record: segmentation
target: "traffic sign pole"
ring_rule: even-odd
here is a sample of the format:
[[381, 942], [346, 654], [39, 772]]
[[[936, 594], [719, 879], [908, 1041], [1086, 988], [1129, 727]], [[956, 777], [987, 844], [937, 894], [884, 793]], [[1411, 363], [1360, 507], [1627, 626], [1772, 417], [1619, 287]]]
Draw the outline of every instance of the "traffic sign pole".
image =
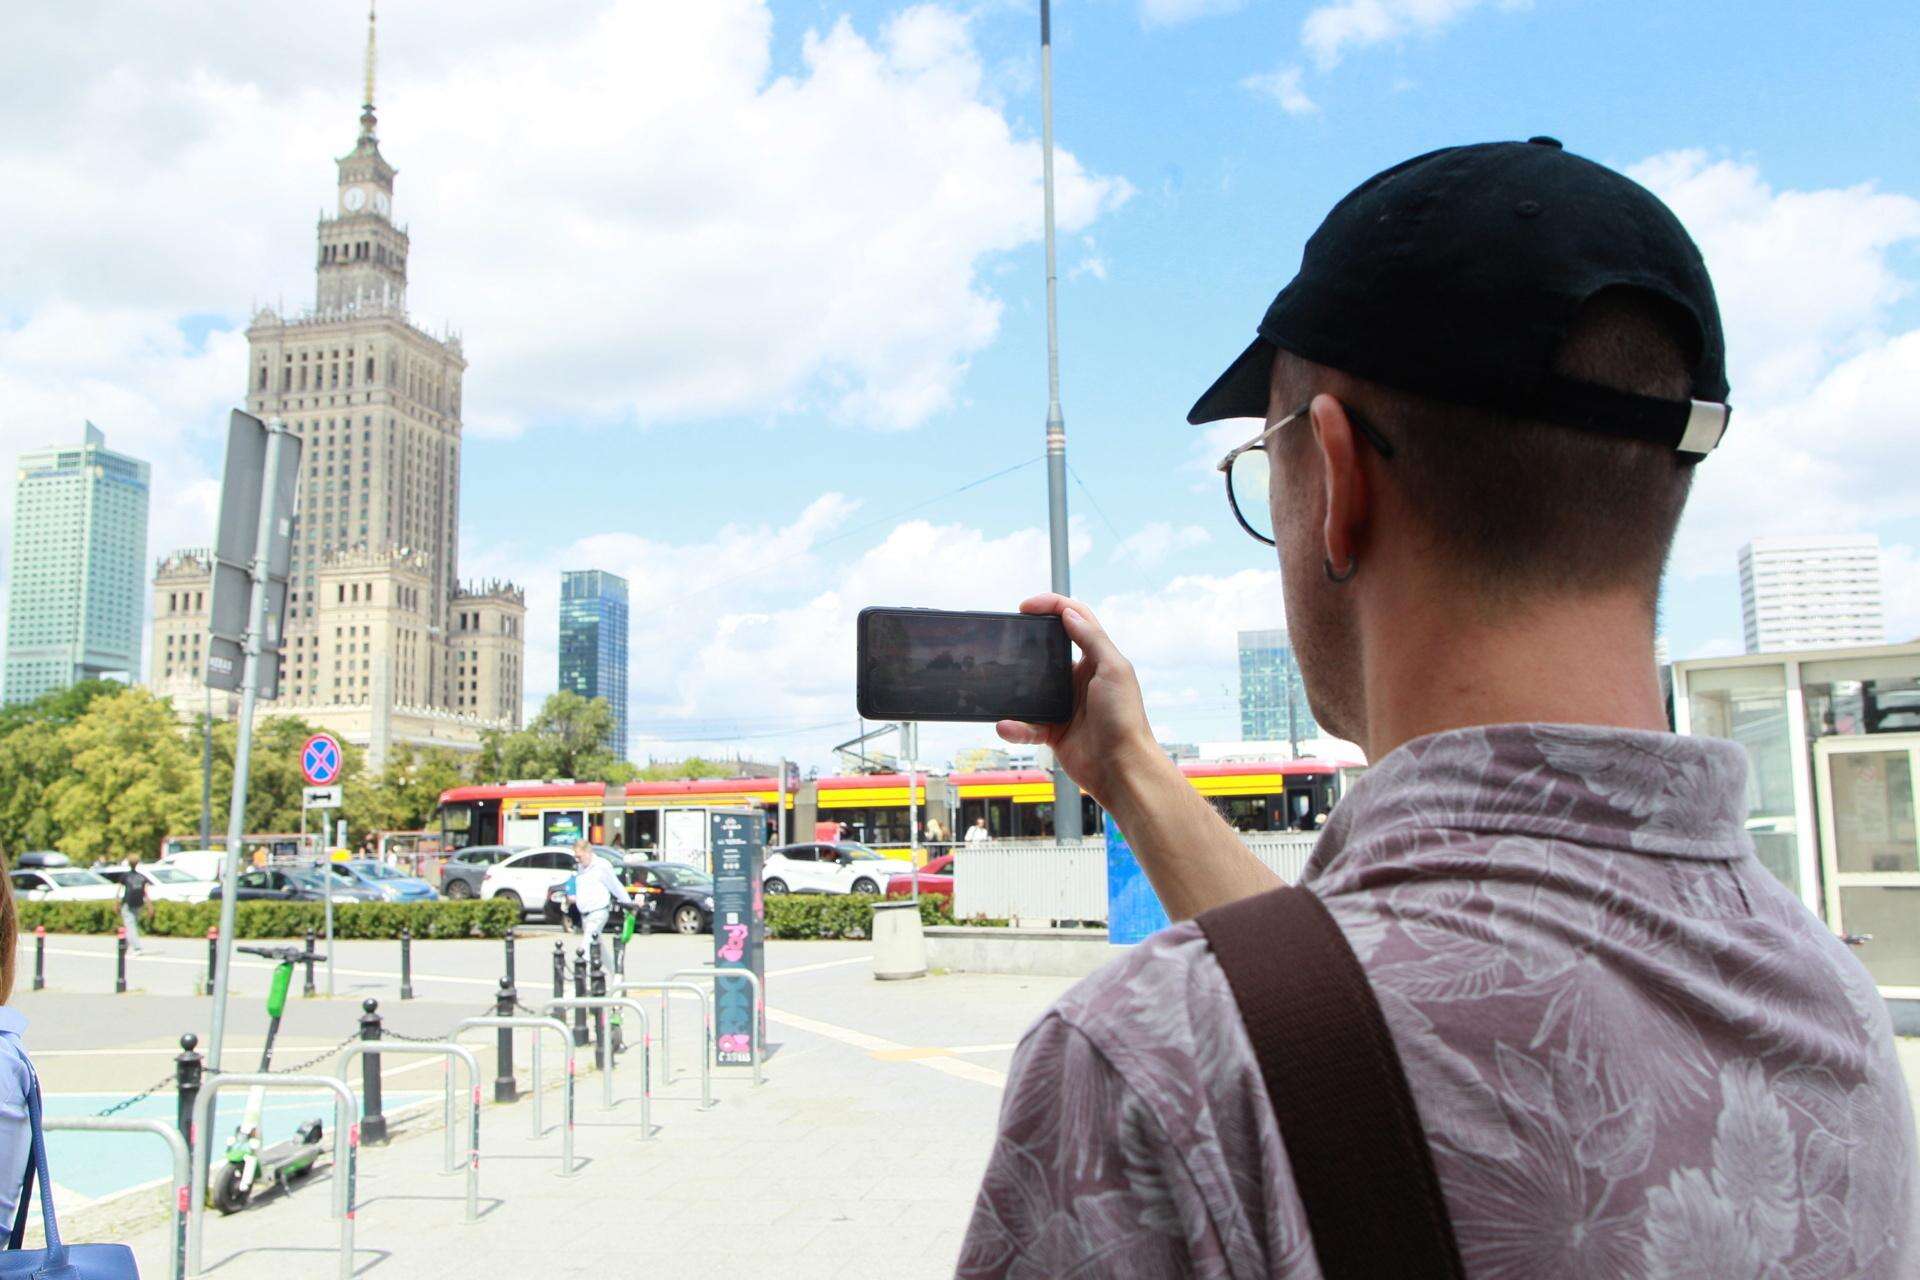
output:
[[274, 497], [278, 492], [285, 454], [299, 445], [277, 417], [268, 424], [264, 476], [254, 554], [250, 567], [251, 589], [247, 630], [244, 642], [244, 661], [227, 842], [222, 861], [222, 893], [211, 1028], [205, 1065], [210, 1071], [220, 1068], [235, 928], [238, 865], [243, 842], [253, 723], [259, 688], [261, 654], [264, 646], [268, 603], [268, 581], [276, 518], [291, 518], [292, 512], [277, 512]]

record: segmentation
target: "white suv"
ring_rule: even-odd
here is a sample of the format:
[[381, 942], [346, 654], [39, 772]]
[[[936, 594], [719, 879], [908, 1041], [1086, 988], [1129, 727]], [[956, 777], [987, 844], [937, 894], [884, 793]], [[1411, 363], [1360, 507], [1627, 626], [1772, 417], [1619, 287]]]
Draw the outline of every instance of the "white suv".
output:
[[547, 846], [516, 854], [489, 867], [482, 878], [479, 896], [483, 899], [501, 898], [511, 900], [523, 914], [545, 912], [550, 890], [577, 872], [577, 860], [569, 847]]
[[804, 843], [775, 847], [767, 852], [762, 869], [763, 891], [768, 894], [807, 892], [882, 894], [891, 876], [910, 874], [913, 865], [905, 859], [890, 859], [858, 843]]

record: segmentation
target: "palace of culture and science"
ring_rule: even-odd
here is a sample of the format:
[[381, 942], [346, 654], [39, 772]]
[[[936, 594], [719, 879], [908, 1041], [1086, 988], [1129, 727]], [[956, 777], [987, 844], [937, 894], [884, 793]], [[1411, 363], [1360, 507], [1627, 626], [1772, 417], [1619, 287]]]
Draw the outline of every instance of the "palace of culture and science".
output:
[[[339, 163], [335, 214], [318, 219], [316, 307], [297, 318], [262, 309], [250, 323], [245, 407], [258, 418], [279, 417], [303, 438], [303, 451], [278, 700], [260, 704], [263, 714], [297, 716], [367, 748], [377, 768], [393, 743], [473, 747], [486, 729], [519, 727], [522, 701], [524, 593], [510, 583], [460, 584], [457, 575], [463, 355], [458, 336], [435, 337], [410, 324], [406, 309], [407, 229], [392, 220], [395, 169], [379, 152], [373, 103], [374, 44], [370, 17], [365, 99], [357, 144]], [[156, 571], [150, 683], [185, 715], [199, 715], [208, 696], [201, 681], [211, 566], [209, 551], [187, 548], [163, 557]], [[228, 711], [228, 695], [219, 694], [214, 712]]]

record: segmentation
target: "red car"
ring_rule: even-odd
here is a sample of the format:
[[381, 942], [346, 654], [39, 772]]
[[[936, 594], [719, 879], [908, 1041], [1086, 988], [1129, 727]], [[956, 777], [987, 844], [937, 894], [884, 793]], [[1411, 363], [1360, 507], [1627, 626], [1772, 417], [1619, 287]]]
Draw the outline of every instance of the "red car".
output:
[[[918, 872], [918, 884], [921, 895], [950, 895], [954, 894], [953, 854], [949, 853], [929, 860]], [[889, 879], [886, 893], [889, 898], [912, 896], [914, 876], [897, 873]]]

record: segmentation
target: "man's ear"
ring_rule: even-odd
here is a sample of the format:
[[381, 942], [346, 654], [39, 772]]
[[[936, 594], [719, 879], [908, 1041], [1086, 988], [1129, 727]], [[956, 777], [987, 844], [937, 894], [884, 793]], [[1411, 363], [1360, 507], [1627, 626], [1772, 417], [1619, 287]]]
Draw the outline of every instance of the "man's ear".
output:
[[1369, 495], [1365, 473], [1359, 461], [1356, 433], [1343, 403], [1332, 394], [1317, 394], [1310, 403], [1310, 419], [1315, 445], [1320, 454], [1325, 507], [1323, 533], [1324, 553], [1335, 575], [1345, 575], [1354, 564], [1363, 535], [1369, 508]]

